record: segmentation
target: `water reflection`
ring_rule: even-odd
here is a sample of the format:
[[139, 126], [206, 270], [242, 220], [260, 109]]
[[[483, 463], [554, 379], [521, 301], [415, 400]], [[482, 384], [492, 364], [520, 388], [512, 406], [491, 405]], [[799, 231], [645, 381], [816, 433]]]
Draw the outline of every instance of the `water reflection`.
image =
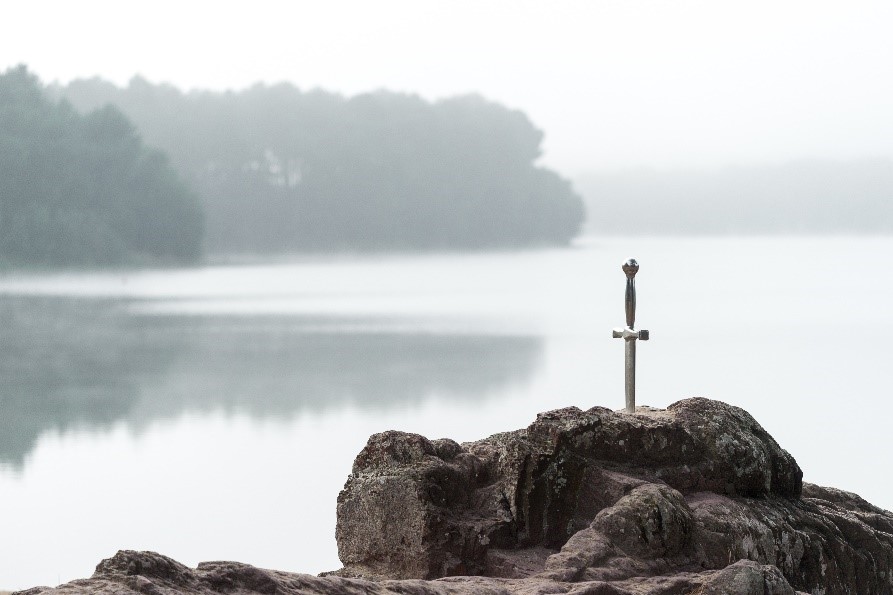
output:
[[141, 313], [132, 300], [10, 296], [0, 298], [0, 413], [0, 462], [20, 467], [41, 434], [49, 429], [102, 428], [122, 418], [137, 426], [190, 411], [230, 410], [260, 417], [283, 417], [306, 411], [320, 411], [346, 406], [377, 409], [412, 406], [430, 396], [476, 401], [513, 386], [526, 384], [535, 375], [543, 353], [541, 337], [430, 333], [408, 330], [413, 325], [392, 325], [385, 319], [299, 316], [163, 315]]

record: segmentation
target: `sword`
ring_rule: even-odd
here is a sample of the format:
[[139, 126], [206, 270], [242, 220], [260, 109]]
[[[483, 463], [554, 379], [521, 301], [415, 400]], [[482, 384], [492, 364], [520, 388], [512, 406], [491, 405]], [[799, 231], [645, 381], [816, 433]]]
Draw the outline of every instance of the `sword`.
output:
[[640, 267], [635, 259], [630, 258], [621, 267], [627, 278], [625, 298], [626, 328], [613, 329], [613, 338], [623, 338], [625, 343], [625, 390], [626, 412], [635, 413], [635, 379], [636, 357], [636, 340], [649, 340], [649, 330], [643, 330], [635, 331], [636, 294], [634, 278]]

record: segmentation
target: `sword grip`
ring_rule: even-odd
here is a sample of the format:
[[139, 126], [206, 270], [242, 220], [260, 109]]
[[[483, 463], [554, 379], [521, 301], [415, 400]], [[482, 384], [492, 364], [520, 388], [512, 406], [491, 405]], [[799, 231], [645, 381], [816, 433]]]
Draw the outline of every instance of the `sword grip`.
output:
[[628, 277], [626, 284], [625, 302], [626, 324], [628, 328], [634, 328], [635, 324], [636, 294], [634, 280], [632, 277]]
[[639, 265], [635, 259], [630, 258], [622, 265], [622, 269], [627, 277], [625, 299], [626, 324], [631, 330], [635, 325], [636, 298], [636, 294], [634, 278], [639, 269]]

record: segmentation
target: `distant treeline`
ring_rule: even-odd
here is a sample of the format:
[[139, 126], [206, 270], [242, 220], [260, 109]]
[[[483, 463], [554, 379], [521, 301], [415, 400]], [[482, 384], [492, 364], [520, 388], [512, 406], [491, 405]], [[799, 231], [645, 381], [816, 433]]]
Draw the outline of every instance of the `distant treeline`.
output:
[[49, 100], [38, 80], [22, 66], [0, 74], [0, 264], [93, 265], [133, 262], [138, 260], [189, 261], [200, 256], [203, 216], [197, 196], [182, 182], [162, 152], [145, 147], [132, 123], [119, 111], [110, 105], [81, 116], [71, 105]]
[[640, 170], [578, 176], [575, 180], [591, 211], [598, 213], [598, 218], [588, 223], [590, 232], [617, 234], [710, 234], [893, 234], [893, 160], [867, 160], [851, 161], [800, 161], [776, 165], [723, 168], [712, 171], [664, 172]]
[[99, 79], [80, 80], [48, 89], [85, 113], [111, 103], [133, 120], [147, 143], [162, 149], [189, 185], [201, 196], [206, 218], [206, 247], [213, 252], [255, 252], [319, 250], [466, 249], [566, 244], [579, 232], [584, 218], [583, 203], [569, 182], [552, 171], [536, 165], [543, 135], [524, 114], [471, 95], [431, 103], [416, 96], [381, 91], [348, 98], [317, 90], [304, 92], [289, 84], [259, 85], [237, 92], [183, 92], [168, 85], [156, 85], [135, 77], [125, 89]]

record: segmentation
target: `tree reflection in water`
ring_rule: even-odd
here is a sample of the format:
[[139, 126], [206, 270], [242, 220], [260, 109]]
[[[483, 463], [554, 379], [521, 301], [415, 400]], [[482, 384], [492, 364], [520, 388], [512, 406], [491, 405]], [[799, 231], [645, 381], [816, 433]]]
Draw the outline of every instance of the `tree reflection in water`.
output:
[[413, 332], [410, 326], [389, 326], [387, 320], [318, 318], [303, 316], [146, 315], [134, 312], [127, 300], [30, 297], [0, 297], [0, 446], [0, 462], [19, 468], [43, 431], [64, 431], [74, 428], [100, 429], [120, 420], [138, 426], [187, 412], [233, 411], [260, 417], [286, 417], [308, 411], [319, 412], [346, 406], [375, 410], [410, 406], [435, 395], [473, 402], [532, 379], [542, 358], [542, 337]]

